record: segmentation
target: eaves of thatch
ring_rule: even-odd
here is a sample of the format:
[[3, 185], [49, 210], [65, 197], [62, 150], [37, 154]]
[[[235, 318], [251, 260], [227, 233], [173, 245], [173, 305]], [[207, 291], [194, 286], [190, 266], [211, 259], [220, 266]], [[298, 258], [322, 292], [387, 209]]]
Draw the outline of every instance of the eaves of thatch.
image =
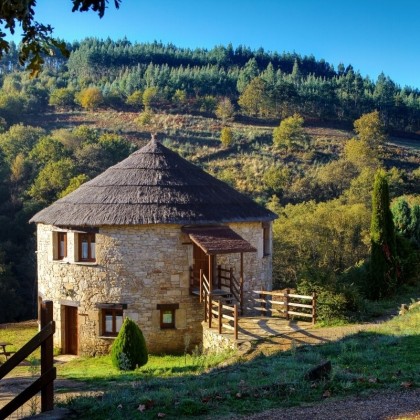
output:
[[115, 225], [177, 224], [206, 224], [254, 221], [270, 221], [278, 216], [261, 206], [223, 182], [215, 178], [170, 150], [153, 138], [146, 146], [132, 154], [127, 158], [80, 187], [75, 191], [34, 215], [30, 222], [73, 227]]

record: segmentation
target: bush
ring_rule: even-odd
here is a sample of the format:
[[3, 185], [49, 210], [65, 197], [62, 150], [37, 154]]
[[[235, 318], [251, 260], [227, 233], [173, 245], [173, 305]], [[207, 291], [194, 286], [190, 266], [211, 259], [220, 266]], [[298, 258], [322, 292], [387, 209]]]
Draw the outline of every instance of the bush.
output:
[[317, 297], [317, 320], [329, 322], [338, 320], [345, 321], [355, 317], [359, 313], [364, 310], [364, 301], [357, 285], [351, 281], [352, 277], [356, 276], [356, 272], [362, 277], [366, 278], [367, 275], [365, 266], [363, 265], [358, 267], [354, 267], [350, 273], [345, 273], [339, 276], [334, 273], [323, 272], [314, 270], [308, 270], [305, 274], [302, 279], [298, 281], [297, 287], [298, 293], [308, 295], [316, 291]]
[[140, 127], [146, 126], [152, 123], [153, 119], [153, 113], [147, 110], [145, 110], [145, 111], [139, 114], [135, 121]]
[[222, 144], [225, 148], [230, 147], [233, 143], [233, 134], [231, 129], [227, 127], [223, 127], [225, 128], [222, 128], [221, 133], [220, 140]]
[[137, 367], [145, 365], [148, 360], [148, 355], [146, 343], [143, 335], [137, 324], [132, 320], [127, 317], [124, 322], [114, 343], [111, 350], [111, 359], [114, 366], [120, 370], [133, 370]]

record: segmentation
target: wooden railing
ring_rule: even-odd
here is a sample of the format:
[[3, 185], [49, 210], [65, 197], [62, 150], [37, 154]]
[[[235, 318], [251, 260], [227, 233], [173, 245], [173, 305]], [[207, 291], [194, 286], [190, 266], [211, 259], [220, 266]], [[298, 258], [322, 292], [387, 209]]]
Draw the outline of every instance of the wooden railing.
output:
[[[295, 294], [291, 294], [288, 288], [285, 292], [269, 291], [254, 291], [254, 293], [259, 295], [259, 297], [253, 300], [261, 305], [258, 307], [254, 307], [254, 309], [260, 311], [262, 315], [266, 315], [267, 316], [271, 314], [273, 310], [277, 311], [280, 314], [284, 315], [286, 319], [290, 319], [290, 316], [302, 317], [307, 318], [311, 318], [313, 325], [316, 321], [316, 292], [311, 296]], [[310, 303], [302, 303], [302, 301], [310, 301]]]
[[235, 278], [232, 267], [231, 269], [223, 268], [220, 264], [218, 267], [218, 285], [220, 289], [227, 288], [234, 298], [240, 305], [240, 309], [241, 315], [243, 310], [243, 284]]
[[222, 335], [223, 329], [228, 329], [229, 331], [233, 331], [235, 339], [238, 339], [238, 323], [239, 315], [238, 304], [230, 305], [223, 304], [223, 300], [215, 300], [209, 299], [207, 308], [208, 308], [208, 313], [207, 317], [209, 326], [209, 328], [212, 328], [213, 319], [217, 323], [218, 333]]
[[0, 380], [11, 371], [41, 345], [41, 376], [0, 410], [0, 420], [9, 416], [31, 398], [41, 391], [41, 412], [49, 411], [54, 409], [54, 393], [53, 382], [56, 377], [56, 369], [53, 365], [53, 335], [55, 331], [55, 323], [53, 320], [53, 301], [43, 301], [41, 305], [41, 331], [37, 334], [19, 350], [4, 363], [0, 367]]

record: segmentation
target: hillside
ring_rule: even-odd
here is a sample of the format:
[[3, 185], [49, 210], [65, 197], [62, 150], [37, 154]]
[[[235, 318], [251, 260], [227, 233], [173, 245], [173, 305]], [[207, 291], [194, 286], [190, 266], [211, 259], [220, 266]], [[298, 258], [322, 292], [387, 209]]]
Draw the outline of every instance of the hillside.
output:
[[211, 50], [188, 50], [158, 43], [138, 44], [122, 41], [89, 39], [69, 46], [71, 53], [69, 59], [50, 57], [38, 79], [31, 79], [16, 63], [16, 57], [11, 53], [0, 62], [0, 208], [0, 294], [5, 304], [0, 310], [0, 322], [34, 317], [36, 300], [34, 227], [27, 222], [35, 212], [77, 188], [146, 143], [154, 132], [166, 146], [280, 215], [274, 226], [273, 270], [275, 287], [295, 286], [301, 291], [322, 290], [326, 304], [324, 318], [330, 318], [360, 311], [369, 266], [371, 201], [373, 180], [378, 169], [386, 171], [401, 250], [398, 260], [404, 267], [405, 282], [412, 278], [416, 259], [414, 249], [420, 247], [420, 135], [420, 91], [401, 87], [382, 74], [376, 82], [363, 77], [350, 66], [335, 69], [325, 61], [293, 54], [268, 53], [244, 48], [218, 47]]
[[[139, 114], [134, 112], [121, 112], [108, 110], [92, 112], [81, 111], [66, 113], [60, 112], [45, 114], [40, 118], [30, 118], [27, 122], [44, 129], [48, 132], [61, 129], [71, 129], [81, 125], [106, 132], [115, 133], [130, 141], [139, 149], [150, 139], [151, 133], [156, 133], [160, 140], [189, 160], [204, 167], [207, 171], [228, 182], [241, 191], [264, 203], [270, 198], [270, 194], [280, 194], [261, 182], [269, 169], [273, 167], [287, 168], [290, 173], [282, 188], [292, 187], [303, 173], [307, 178], [316, 171], [328, 170], [327, 164], [338, 159], [343, 153], [345, 142], [355, 136], [354, 131], [342, 124], [330, 124], [312, 121], [306, 122], [304, 128], [310, 139], [310, 146], [306, 149], [286, 153], [273, 146], [272, 133], [278, 123], [270, 120], [249, 120], [240, 117], [227, 124], [234, 134], [234, 143], [225, 149], [220, 141], [220, 135], [223, 125], [220, 120], [209, 116], [181, 114], [155, 113], [150, 124], [140, 125], [137, 121]], [[420, 166], [420, 143], [415, 136], [411, 138], [390, 136], [382, 151], [385, 168], [406, 171], [409, 178], [411, 173]], [[300, 202], [309, 199], [320, 201], [338, 196], [314, 187], [313, 191], [308, 192], [305, 196], [291, 195], [286, 191], [282, 191], [283, 203]], [[406, 193], [419, 193], [419, 187], [412, 179], [406, 187]], [[331, 176], [335, 175], [332, 167]]]

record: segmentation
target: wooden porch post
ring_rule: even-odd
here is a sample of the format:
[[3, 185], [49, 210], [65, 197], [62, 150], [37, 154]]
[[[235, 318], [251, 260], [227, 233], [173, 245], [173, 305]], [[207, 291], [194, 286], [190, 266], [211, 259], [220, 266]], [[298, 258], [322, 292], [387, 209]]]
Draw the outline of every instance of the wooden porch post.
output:
[[199, 274], [199, 299], [200, 303], [202, 302], [203, 298], [203, 271], [204, 270], [200, 269]]
[[243, 258], [243, 254], [241, 251], [240, 258], [240, 313], [242, 317], [243, 315], [243, 302], [244, 304], [243, 297], [243, 284], [244, 282], [243, 275], [244, 267], [243, 269], [244, 263]]
[[210, 255], [208, 256], [209, 268], [209, 286], [210, 292], [211, 294], [213, 289], [213, 285], [214, 269], [213, 268], [214, 256]]
[[208, 318], [209, 326], [211, 329], [212, 321], [212, 302], [213, 296], [212, 298], [213, 284], [213, 259], [211, 255], [208, 256], [209, 266], [209, 280], [208, 278], [209, 283], [209, 287], [208, 306]]

